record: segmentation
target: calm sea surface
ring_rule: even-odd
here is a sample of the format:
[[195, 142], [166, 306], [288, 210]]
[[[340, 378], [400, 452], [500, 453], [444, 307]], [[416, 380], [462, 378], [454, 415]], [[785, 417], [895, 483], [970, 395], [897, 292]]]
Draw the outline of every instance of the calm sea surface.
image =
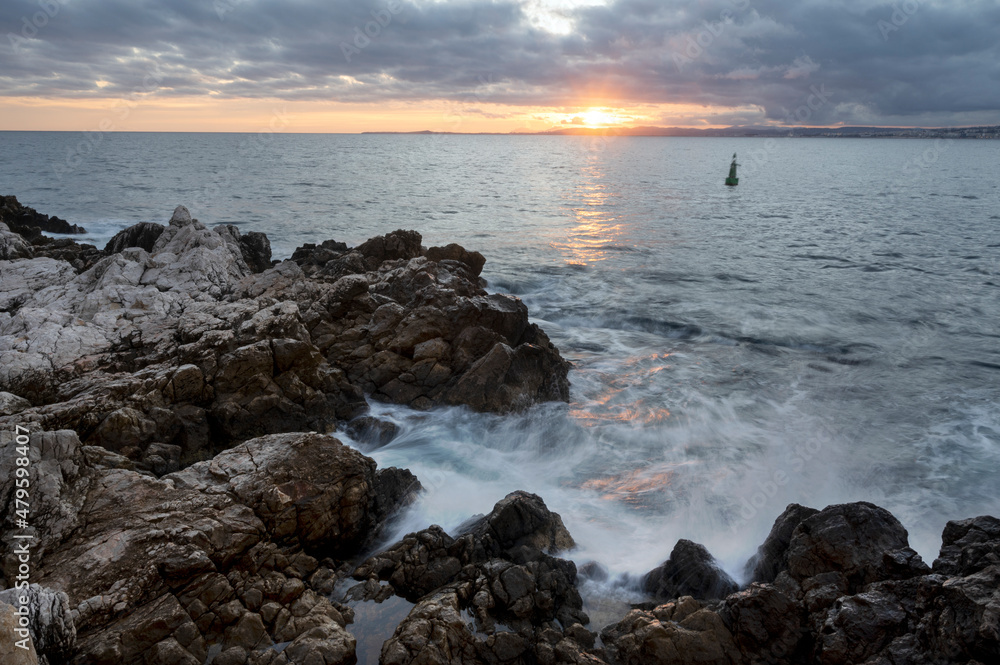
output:
[[[489, 289], [518, 295], [573, 365], [571, 405], [543, 405], [524, 415], [497, 417], [450, 409], [421, 413], [375, 404], [375, 411], [401, 424], [403, 435], [373, 455], [381, 465], [408, 466], [428, 489], [402, 529], [438, 522], [449, 529], [517, 488], [537, 492], [561, 515], [580, 546], [573, 559], [601, 561], [616, 573], [643, 573], [666, 558], [678, 537], [703, 542], [735, 575], [789, 501], [815, 506], [869, 499], [893, 511], [910, 531], [912, 544], [928, 560], [935, 558], [944, 521], [1000, 511], [1000, 149], [1000, 142], [911, 140], [620, 138], [481, 136], [110, 134], [91, 146], [77, 133], [0, 133], [0, 192], [89, 228], [95, 245], [134, 221], [166, 222], [175, 206], [183, 203], [205, 224], [230, 223], [267, 233], [279, 259], [302, 243], [334, 238], [353, 244], [400, 227], [419, 230], [426, 246], [456, 242], [485, 254]], [[734, 150], [743, 166], [737, 188], [722, 186]]]

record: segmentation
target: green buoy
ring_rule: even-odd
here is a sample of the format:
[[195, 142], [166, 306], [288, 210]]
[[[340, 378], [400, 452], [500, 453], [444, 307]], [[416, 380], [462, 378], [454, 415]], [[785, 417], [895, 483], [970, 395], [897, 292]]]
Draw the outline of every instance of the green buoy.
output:
[[738, 185], [739, 181], [737, 174], [737, 167], [738, 165], [736, 161], [737, 157], [735, 152], [730, 166], [729, 176], [725, 179], [725, 185], [730, 186], [734, 186]]

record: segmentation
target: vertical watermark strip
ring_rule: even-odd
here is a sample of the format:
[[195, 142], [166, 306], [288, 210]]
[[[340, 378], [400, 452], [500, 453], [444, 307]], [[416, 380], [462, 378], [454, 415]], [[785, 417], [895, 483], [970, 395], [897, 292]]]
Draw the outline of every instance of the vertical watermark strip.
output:
[[16, 599], [15, 610], [18, 618], [15, 630], [15, 647], [30, 651], [31, 644], [28, 589], [30, 584], [31, 566], [31, 542], [34, 538], [30, 525], [30, 431], [25, 427], [17, 424], [13, 443], [15, 452], [14, 461], [15, 486], [14, 497], [14, 509], [10, 517], [16, 527], [12, 535], [14, 542], [13, 553], [17, 560], [18, 564], [14, 587], [19, 593]]

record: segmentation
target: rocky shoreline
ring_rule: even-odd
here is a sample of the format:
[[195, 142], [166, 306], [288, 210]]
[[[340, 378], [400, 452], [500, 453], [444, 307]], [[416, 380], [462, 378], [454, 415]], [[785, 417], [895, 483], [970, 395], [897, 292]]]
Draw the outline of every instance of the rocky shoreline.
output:
[[[600, 579], [600, 563], [578, 567], [564, 556], [574, 548], [573, 536], [539, 496], [519, 491], [500, 499], [489, 515], [473, 517], [451, 534], [433, 525], [385, 546], [386, 526], [420, 494], [420, 480], [405, 469], [385, 468], [335, 438], [339, 430], [377, 445], [392, 439], [394, 426], [368, 415], [368, 398], [423, 409], [449, 404], [502, 414], [569, 397], [568, 364], [516, 298], [484, 291], [482, 254], [455, 245], [425, 248], [415, 231], [397, 231], [350, 248], [335, 241], [299, 247], [289, 261], [272, 261], [267, 236], [224, 225], [209, 230], [179, 206], [167, 225], [140, 223], [117, 234], [104, 249], [46, 237], [29, 221], [50, 219], [4, 196], [0, 208], [0, 478], [4, 531], [0, 555], [0, 659], [4, 663], [353, 664], [368, 607], [393, 605], [403, 618], [386, 628], [380, 663], [583, 664], [698, 663], [741, 664], [866, 663], [883, 665], [1000, 662], [1000, 519], [985, 516], [948, 523], [938, 559], [929, 567], [908, 545], [906, 530], [888, 511], [864, 502], [817, 509], [792, 504], [781, 514], [738, 585], [697, 542], [663, 543], [665, 561], [636, 584], [647, 599], [607, 626], [591, 626], [578, 588], [585, 578]], [[16, 526], [17, 468], [30, 486], [31, 526]], [[14, 590], [21, 562], [15, 534], [30, 535], [31, 587]], [[29, 465], [19, 464], [14, 442], [17, 425], [30, 431]], [[14, 643], [21, 605], [29, 615], [31, 650]]]

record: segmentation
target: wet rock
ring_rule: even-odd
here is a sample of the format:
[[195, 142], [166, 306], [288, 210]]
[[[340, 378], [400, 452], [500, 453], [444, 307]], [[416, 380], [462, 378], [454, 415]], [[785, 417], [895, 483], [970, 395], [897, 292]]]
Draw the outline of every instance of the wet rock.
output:
[[148, 252], [152, 252], [155, 243], [165, 229], [164, 225], [148, 222], [142, 222], [133, 225], [119, 232], [109, 240], [103, 251], [107, 254], [118, 253], [129, 247], [138, 247]]
[[651, 611], [634, 610], [628, 613], [623, 620], [602, 630], [601, 637], [613, 662], [617, 665], [683, 665], [699, 663], [716, 663], [722, 665], [736, 665], [743, 662], [737, 644], [719, 615], [688, 597], [658, 607]]
[[399, 430], [398, 426], [391, 422], [370, 416], [361, 416], [349, 422], [346, 427], [346, 432], [357, 441], [375, 447], [381, 447], [392, 441], [396, 436]]
[[522, 491], [514, 491], [496, 504], [490, 514], [464, 527], [461, 532], [472, 535], [480, 549], [488, 555], [495, 556], [525, 546], [554, 554], [574, 548], [575, 543], [558, 514], [550, 511], [538, 495]]
[[840, 598], [830, 609], [818, 637], [816, 648], [816, 660], [824, 665], [851, 662], [865, 662], [883, 650], [897, 637], [906, 632], [909, 616], [905, 604], [894, 592], [894, 585], [877, 585], [865, 592]]
[[788, 548], [795, 530], [802, 521], [816, 514], [818, 510], [793, 503], [788, 505], [775, 521], [769, 534], [754, 556], [746, 563], [745, 570], [750, 582], [773, 582], [779, 573], [788, 569]]
[[412, 663], [485, 663], [478, 655], [476, 646], [477, 640], [462, 616], [458, 591], [445, 589], [421, 601], [398, 627], [391, 638], [384, 643], [380, 657], [380, 665], [408, 665]]
[[738, 590], [738, 586], [734, 580], [720, 568], [718, 564], [704, 546], [681, 538], [672, 551], [668, 560], [645, 576], [642, 581], [643, 590], [658, 600], [667, 600], [689, 595], [699, 599], [712, 599], [723, 598]]
[[[870, 503], [860, 502], [830, 506], [804, 519], [794, 530], [787, 550], [789, 574], [799, 581], [825, 573], [837, 573], [845, 579], [849, 590], [854, 591], [870, 583], [888, 578], [886, 554], [898, 550], [909, 550], [907, 531], [891, 513]], [[904, 571], [907, 576], [918, 574], [919, 568]]]
[[40, 231], [51, 233], [70, 234], [82, 234], [87, 232], [85, 229], [60, 218], [39, 213], [35, 210], [18, 202], [15, 196], [0, 196], [0, 223], [6, 224], [10, 230], [29, 239]]
[[595, 561], [589, 561], [581, 566], [578, 570], [579, 577], [583, 579], [588, 579], [597, 582], [606, 582], [610, 577], [610, 572], [607, 567], [600, 563]]
[[[543, 551], [556, 552], [572, 548], [574, 544], [559, 515], [548, 510], [541, 498], [533, 494], [517, 491], [498, 502], [490, 514], [466, 524], [457, 538], [453, 538], [436, 525], [406, 536], [402, 540], [359, 565], [353, 575], [360, 580], [375, 578], [390, 582], [398, 594], [412, 601], [455, 580], [467, 565], [481, 563], [495, 557], [522, 562], [543, 557]], [[575, 565], [566, 571], [566, 577], [575, 580]]]
[[479, 276], [481, 273], [486, 261], [485, 257], [481, 253], [467, 250], [458, 244], [453, 243], [442, 247], [430, 247], [423, 253], [429, 260], [436, 261], [450, 260], [462, 262], [469, 267], [475, 276]]
[[379, 267], [383, 262], [403, 259], [407, 260], [419, 256], [421, 251], [421, 235], [414, 231], [398, 230], [385, 235], [372, 238], [359, 245], [356, 249], [365, 259], [366, 266], [371, 270]]
[[990, 516], [982, 516], [968, 519], [948, 522], [942, 536], [942, 545], [938, 559], [934, 561], [933, 568], [934, 572], [949, 575], [971, 575], [991, 566], [1000, 565], [1000, 519]]
[[288, 658], [290, 663], [324, 663], [328, 665], [356, 663], [355, 654], [356, 639], [341, 626], [331, 622], [310, 629], [300, 634], [288, 645], [283, 653]]
[[791, 665], [806, 661], [811, 643], [807, 636], [806, 615], [801, 603], [773, 586], [754, 583], [747, 589], [729, 595], [717, 610], [740, 652], [747, 661], [759, 663], [787, 663]]
[[264, 233], [252, 231], [240, 238], [241, 249], [243, 254], [244, 259], [253, 273], [260, 273], [272, 267], [272, 253], [269, 239]]
[[567, 547], [561, 522], [536, 496], [517, 491], [498, 503], [490, 515], [473, 521], [463, 533], [454, 539], [437, 526], [407, 535], [402, 541], [366, 560], [353, 572], [356, 579], [365, 580], [350, 592], [360, 598], [378, 597], [385, 589], [377, 580], [388, 580], [391, 589], [416, 605], [382, 649], [383, 662], [433, 662], [443, 654], [467, 662], [580, 662], [600, 662], [587, 651], [594, 647], [594, 635], [582, 627], [588, 622], [576, 584], [576, 565], [544, 553], [539, 547], [557, 549], [556, 541]]
[[434, 525], [419, 532], [409, 534], [389, 548], [375, 555], [357, 567], [353, 574], [356, 579], [365, 580], [372, 578], [388, 581], [397, 594], [413, 602], [431, 592], [452, 582], [472, 559], [468, 539], [458, 543], [438, 526]]

